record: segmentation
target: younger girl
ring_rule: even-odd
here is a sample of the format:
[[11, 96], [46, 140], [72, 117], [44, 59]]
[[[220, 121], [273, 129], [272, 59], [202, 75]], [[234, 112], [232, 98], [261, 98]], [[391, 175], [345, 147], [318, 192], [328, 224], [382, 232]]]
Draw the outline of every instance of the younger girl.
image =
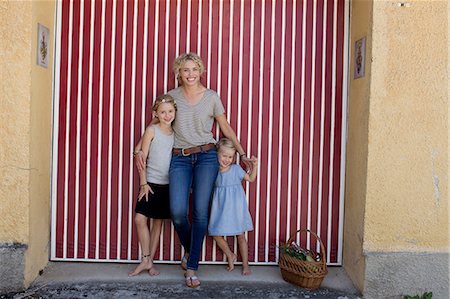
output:
[[253, 166], [249, 175], [238, 165], [233, 163], [235, 157], [236, 151], [232, 141], [226, 138], [222, 138], [217, 144], [218, 151], [219, 171], [215, 184], [208, 230], [210, 236], [212, 236], [220, 248], [227, 257], [228, 264], [227, 271], [233, 271], [237, 257], [230, 249], [224, 236], [237, 236], [238, 244], [243, 264], [242, 275], [250, 275], [251, 273], [248, 262], [248, 248], [244, 232], [253, 230], [252, 220], [247, 205], [245, 193], [242, 184], [242, 179], [252, 182], [256, 179], [258, 161], [253, 155], [250, 160]]
[[[135, 210], [136, 213], [135, 220], [139, 240], [142, 252], [142, 261], [129, 276], [133, 276], [138, 275], [141, 271], [147, 270], [151, 276], [158, 275], [159, 271], [153, 266], [153, 258], [157, 248], [160, 236], [163, 219], [170, 219], [169, 182], [169, 169], [172, 149], [174, 141], [174, 136], [171, 125], [175, 117], [176, 109], [176, 104], [174, 100], [171, 96], [166, 94], [157, 98], [152, 108], [154, 120], [146, 129], [142, 138], [141, 150], [134, 153], [142, 151], [143, 159], [147, 161], [145, 169], [139, 170], [140, 182], [140, 187], [137, 204]], [[147, 223], [149, 218], [153, 218], [151, 231], [150, 232]]]

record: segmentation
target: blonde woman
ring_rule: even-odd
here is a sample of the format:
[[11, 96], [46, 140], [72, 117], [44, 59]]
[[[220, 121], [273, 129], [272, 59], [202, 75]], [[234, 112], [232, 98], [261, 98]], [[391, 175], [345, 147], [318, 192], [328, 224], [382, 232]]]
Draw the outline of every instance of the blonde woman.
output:
[[[200, 281], [196, 274], [198, 267], [203, 240], [207, 230], [208, 222], [208, 210], [213, 189], [219, 168], [214, 137], [212, 131], [213, 124], [216, 120], [224, 136], [231, 140], [244, 163], [251, 168], [251, 164], [238, 140], [236, 135], [227, 120], [222, 102], [216, 92], [203, 86], [200, 80], [202, 75], [205, 70], [203, 62], [199, 56], [193, 53], [185, 53], [176, 58], [173, 64], [173, 70], [177, 77], [180, 86], [168, 92], [177, 102], [177, 117], [173, 125], [175, 139], [169, 173], [170, 199], [171, 216], [179, 238], [186, 252], [182, 260], [182, 266], [185, 270], [186, 286], [193, 288], [200, 286]], [[188, 218], [189, 198], [192, 189], [192, 224]], [[143, 167], [143, 159], [137, 159], [138, 167]]]

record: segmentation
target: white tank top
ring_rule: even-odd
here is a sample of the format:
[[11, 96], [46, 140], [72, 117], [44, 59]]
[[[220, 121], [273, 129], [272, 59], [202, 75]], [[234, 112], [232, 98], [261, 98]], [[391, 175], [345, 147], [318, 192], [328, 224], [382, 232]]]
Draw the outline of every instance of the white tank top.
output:
[[152, 127], [154, 130], [154, 135], [153, 139], [150, 144], [147, 160], [146, 167], [146, 171], [147, 181], [151, 183], [160, 184], [169, 184], [169, 168], [172, 155], [172, 150], [174, 142], [174, 134], [166, 135], [160, 130], [159, 125], [153, 125]]

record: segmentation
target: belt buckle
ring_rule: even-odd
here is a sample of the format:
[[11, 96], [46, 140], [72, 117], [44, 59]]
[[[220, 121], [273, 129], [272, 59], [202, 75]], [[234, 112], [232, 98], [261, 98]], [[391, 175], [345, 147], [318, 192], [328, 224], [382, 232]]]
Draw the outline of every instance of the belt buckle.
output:
[[181, 151], [182, 156], [186, 156], [184, 157], [191, 155], [184, 152], [185, 148], [182, 148]]

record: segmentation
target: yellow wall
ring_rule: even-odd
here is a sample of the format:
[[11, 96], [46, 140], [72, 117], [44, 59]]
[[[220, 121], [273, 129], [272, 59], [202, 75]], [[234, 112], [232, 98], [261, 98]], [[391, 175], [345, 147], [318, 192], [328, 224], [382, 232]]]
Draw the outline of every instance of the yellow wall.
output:
[[[447, 79], [447, 102], [448, 113], [447, 116], [447, 132], [448, 130], [447, 139], [447, 151], [448, 157], [447, 161], [450, 161], [450, 101], [450, 84]], [[447, 17], [447, 26], [448, 30], [447, 35], [447, 50], [448, 48], [447, 57], [447, 78], [450, 79], [450, 23], [450, 17]], [[450, 244], [450, 204], [449, 202], [447, 207], [449, 223], [448, 224], [448, 238]], [[447, 188], [450, 186], [450, 163], [447, 162]], [[448, 10], [450, 15], [450, 4], [448, 4], [447, 12]], [[447, 191], [447, 196], [450, 200], [448, 192], [448, 188]], [[450, 251], [450, 245], [449, 243], [449, 253]], [[450, 264], [449, 267], [450, 270]]]
[[371, 66], [370, 59], [366, 59], [365, 76], [355, 80], [353, 79], [354, 59], [354, 42], [366, 36], [366, 57], [371, 57], [372, 1], [353, 1], [351, 8], [350, 39], [350, 56], [348, 126], [346, 173], [345, 200], [344, 237], [343, 264], [345, 269], [355, 284], [359, 289], [363, 289], [364, 281], [365, 261], [363, 255], [364, 225], [363, 227], [366, 199], [366, 185], [367, 165], [368, 143], [368, 127], [370, 92], [370, 76]]
[[[1, 206], [0, 243], [14, 242], [27, 245], [25, 260], [24, 286], [28, 285], [37, 276], [40, 269], [44, 268], [48, 261], [50, 221], [50, 179], [52, 76], [53, 42], [55, 3], [51, 1], [1, 1], [0, 6], [0, 38], [2, 46], [1, 67], [0, 119], [1, 123], [0, 138], [0, 200]], [[45, 69], [36, 65], [37, 27], [38, 22], [49, 28], [51, 37], [49, 45], [49, 67]]]
[[28, 243], [29, 196], [30, 174], [30, 125], [31, 105], [30, 101], [31, 77], [30, 55], [32, 46], [31, 36], [32, 32], [31, 23], [32, 17], [31, 2], [25, 1], [6, 2], [2, 1], [0, 5], [0, 18], [1, 64], [0, 70], [2, 91], [0, 93], [0, 120], [1, 124], [0, 137], [0, 202], [1, 206], [0, 237], [0, 242], [15, 242], [24, 244]]
[[444, 1], [412, 1], [410, 7], [398, 7], [394, 1], [373, 1], [372, 60], [370, 95], [369, 138], [366, 206], [364, 232], [364, 251], [448, 251], [448, 142], [448, 83], [447, 64], [448, 4]]
[[[375, 1], [353, 0], [351, 15], [349, 103], [344, 232], [344, 267], [357, 287], [362, 291], [373, 272], [367, 272], [367, 255], [381, 253], [440, 253], [449, 251], [450, 244], [448, 199], [449, 171], [449, 98], [450, 90], [448, 84], [449, 50], [448, 32], [449, 4], [445, 1], [408, 1], [404, 7], [398, 5], [399, 1]], [[366, 60], [366, 74], [364, 78], [353, 79], [354, 42], [365, 35], [367, 39]]]
[[[30, 129], [31, 133], [30, 144], [30, 167], [32, 170], [30, 174], [30, 189], [29, 240], [29, 247], [27, 252], [25, 272], [25, 279], [26, 283], [32, 282], [40, 270], [44, 268], [48, 261], [49, 252], [50, 228], [50, 176], [51, 154], [52, 110], [52, 71], [53, 65], [54, 27], [55, 5], [54, 1], [35, 1], [32, 7], [32, 32], [31, 36], [33, 41], [31, 55], [31, 110]], [[37, 23], [40, 23], [50, 29], [49, 52], [49, 64], [48, 68], [39, 67], [36, 63], [36, 58], [37, 44], [36, 40], [37, 32]]]

